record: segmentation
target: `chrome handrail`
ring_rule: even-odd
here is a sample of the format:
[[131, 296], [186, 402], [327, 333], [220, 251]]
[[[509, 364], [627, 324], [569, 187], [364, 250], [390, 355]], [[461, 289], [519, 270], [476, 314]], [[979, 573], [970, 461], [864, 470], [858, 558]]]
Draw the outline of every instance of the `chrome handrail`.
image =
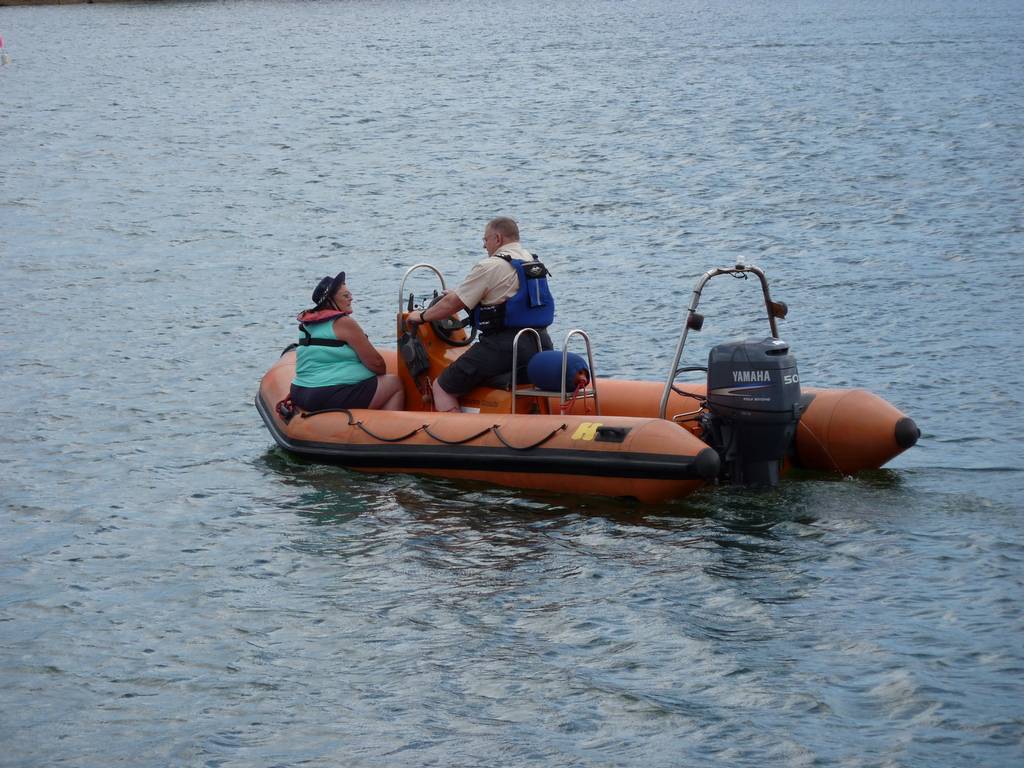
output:
[[530, 332], [536, 337], [537, 349], [539, 352], [542, 348], [542, 344], [539, 332], [533, 328], [523, 328], [515, 334], [513, 345], [512, 368], [511, 388], [512, 396], [512, 413], [515, 413], [515, 403], [517, 383], [518, 363], [518, 346], [520, 339], [524, 333]]
[[[590, 373], [590, 387], [582, 392], [584, 397], [592, 396], [594, 400], [595, 413], [600, 416], [600, 408], [590, 338], [588, 334], [581, 329], [572, 329], [564, 337], [562, 349], [561, 387], [559, 397], [560, 408], [567, 404], [567, 392], [565, 383], [567, 368], [568, 345], [570, 338], [576, 335], [583, 338], [585, 345]], [[517, 384], [518, 364], [518, 344], [523, 333], [532, 332], [536, 337], [539, 351], [541, 347], [540, 335], [534, 328], [524, 328], [519, 331], [514, 338], [513, 347], [513, 363], [511, 385], [511, 412], [516, 413]], [[523, 395], [530, 396], [542, 393], [546, 395], [555, 395], [553, 391], [549, 393], [538, 389], [524, 390]]]
[[704, 273], [697, 282], [693, 291], [691, 301], [684, 320], [681, 334], [659, 406], [659, 418], [666, 419], [668, 401], [676, 378], [680, 372], [679, 364], [691, 324], [691, 320], [695, 314], [703, 288], [712, 278], [726, 274], [738, 275], [744, 273], [754, 273], [759, 279], [762, 289], [772, 337], [779, 338], [775, 317], [775, 306], [771, 299], [767, 279], [764, 272], [758, 267], [739, 262], [732, 268], [714, 268]]
[[446, 290], [446, 284], [442, 273], [435, 267], [427, 263], [418, 263], [409, 268], [405, 273], [400, 284], [398, 306], [398, 312], [400, 316], [403, 311], [404, 290], [407, 279], [413, 272], [419, 269], [427, 269], [433, 272], [438, 278], [441, 284], [442, 291]]

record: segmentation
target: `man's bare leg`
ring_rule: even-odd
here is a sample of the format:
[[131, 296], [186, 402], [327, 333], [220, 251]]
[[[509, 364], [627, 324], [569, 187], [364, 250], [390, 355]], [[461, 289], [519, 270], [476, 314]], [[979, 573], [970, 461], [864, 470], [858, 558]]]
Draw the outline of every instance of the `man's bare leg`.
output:
[[460, 408], [459, 403], [457, 398], [442, 389], [437, 378], [432, 382], [432, 390], [434, 398], [434, 407], [437, 412], [459, 412]]

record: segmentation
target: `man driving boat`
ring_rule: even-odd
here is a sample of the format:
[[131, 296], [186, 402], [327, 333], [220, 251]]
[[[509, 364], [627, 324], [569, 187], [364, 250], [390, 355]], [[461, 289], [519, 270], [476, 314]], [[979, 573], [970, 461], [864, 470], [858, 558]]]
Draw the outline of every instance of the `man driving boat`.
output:
[[[554, 317], [554, 301], [547, 287], [547, 269], [520, 245], [518, 224], [511, 218], [499, 217], [487, 223], [483, 236], [483, 246], [489, 256], [476, 263], [462, 283], [453, 291], [446, 292], [437, 303], [424, 310], [410, 312], [406, 321], [413, 326], [442, 320], [462, 310], [471, 311], [480, 338], [433, 382], [432, 389], [436, 411], [459, 411], [458, 399], [486, 381], [511, 371], [514, 338], [518, 331], [527, 327], [536, 329], [540, 335], [542, 349], [552, 350], [552, 343], [546, 329]], [[518, 363], [523, 369], [538, 350], [534, 334], [525, 334], [520, 338]]]

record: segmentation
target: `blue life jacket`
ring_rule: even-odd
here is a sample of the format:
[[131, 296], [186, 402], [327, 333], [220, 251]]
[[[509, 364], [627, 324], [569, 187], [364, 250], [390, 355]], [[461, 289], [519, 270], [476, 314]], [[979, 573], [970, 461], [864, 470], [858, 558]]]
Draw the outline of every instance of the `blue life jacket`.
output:
[[[540, 389], [550, 391], [560, 391], [562, 387], [562, 371], [563, 353], [557, 350], [539, 351], [531, 357], [528, 366], [528, 380]], [[577, 380], [582, 373], [588, 384], [590, 380], [590, 372], [587, 362], [579, 354], [568, 352], [566, 356], [566, 366], [564, 384], [565, 391], [571, 393], [578, 387]]]
[[494, 255], [505, 260], [516, 269], [519, 284], [516, 294], [501, 304], [490, 306], [478, 305], [474, 310], [474, 322], [480, 332], [489, 333], [507, 329], [535, 328], [539, 329], [546, 328], [554, 319], [555, 303], [546, 279], [550, 273], [534, 254], [533, 261], [528, 262], [501, 254]]

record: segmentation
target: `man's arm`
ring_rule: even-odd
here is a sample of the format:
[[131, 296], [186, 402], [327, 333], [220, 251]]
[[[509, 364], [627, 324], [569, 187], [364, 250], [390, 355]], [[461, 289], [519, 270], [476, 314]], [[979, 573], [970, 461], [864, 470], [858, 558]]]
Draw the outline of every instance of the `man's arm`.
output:
[[435, 304], [425, 310], [412, 312], [407, 315], [407, 322], [412, 325], [417, 325], [429, 322], [433, 322], [444, 319], [462, 310], [468, 309], [454, 291], [449, 291]]

